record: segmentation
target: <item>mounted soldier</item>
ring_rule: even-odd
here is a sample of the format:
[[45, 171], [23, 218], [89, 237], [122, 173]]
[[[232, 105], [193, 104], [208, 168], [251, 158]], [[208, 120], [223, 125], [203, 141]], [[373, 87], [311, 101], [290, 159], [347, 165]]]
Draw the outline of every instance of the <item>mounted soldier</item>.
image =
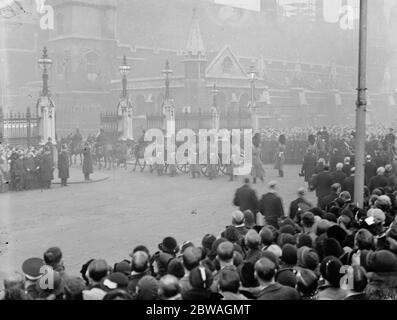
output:
[[253, 178], [253, 182], [255, 185], [258, 177], [262, 182], [264, 182], [264, 177], [265, 173], [261, 159], [261, 151], [260, 146], [261, 142], [261, 138], [259, 134], [255, 134], [253, 138], [252, 155], [252, 167], [251, 174]]
[[[71, 140], [69, 145], [70, 155], [69, 153], [70, 158], [70, 162], [76, 164], [76, 156], [79, 155], [80, 157], [80, 164], [82, 163], [83, 145], [83, 138], [80, 132], [79, 131], [77, 128], [75, 134], [69, 139]], [[73, 156], [75, 156], [75, 157], [73, 162]]]
[[96, 158], [99, 164], [99, 169], [103, 168], [102, 167], [101, 159], [103, 158], [104, 160], [104, 167], [106, 168], [108, 163], [109, 163], [109, 167], [108, 168], [110, 171], [111, 161], [112, 145], [110, 144], [110, 140], [108, 136], [105, 132], [103, 128], [101, 128], [99, 133], [96, 138], [95, 148]]

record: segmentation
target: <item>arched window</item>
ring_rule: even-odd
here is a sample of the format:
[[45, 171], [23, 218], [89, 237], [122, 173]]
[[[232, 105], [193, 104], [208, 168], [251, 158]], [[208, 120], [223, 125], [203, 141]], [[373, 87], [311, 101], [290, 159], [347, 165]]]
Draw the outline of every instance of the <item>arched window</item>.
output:
[[229, 74], [231, 73], [233, 64], [231, 58], [229, 57], [225, 57], [222, 63], [222, 72], [225, 74]]
[[89, 52], [86, 56], [86, 70], [88, 79], [92, 81], [96, 80], [98, 75], [98, 71], [99, 55], [94, 52]]

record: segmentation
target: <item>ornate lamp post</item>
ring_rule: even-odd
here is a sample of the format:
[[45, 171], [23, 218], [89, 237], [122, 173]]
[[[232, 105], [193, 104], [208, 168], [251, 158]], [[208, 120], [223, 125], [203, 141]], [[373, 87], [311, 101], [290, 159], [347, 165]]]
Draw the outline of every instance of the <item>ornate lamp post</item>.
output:
[[118, 112], [119, 118], [121, 115], [121, 120], [122, 138], [130, 140], [133, 140], [133, 118], [132, 120], [133, 107], [128, 97], [127, 86], [127, 75], [130, 73], [131, 69], [127, 62], [127, 58], [124, 54], [122, 64], [119, 68], [120, 73], [122, 76], [122, 92], [118, 106]]
[[127, 63], [127, 59], [125, 55], [124, 55], [122, 64], [119, 68], [120, 73], [122, 76], [122, 97], [125, 98], [127, 97], [127, 76], [130, 72], [131, 68]]
[[[47, 144], [51, 142], [53, 148], [56, 143], [55, 118], [55, 106], [49, 94], [48, 81], [49, 77], [48, 72], [52, 65], [52, 60], [48, 56], [47, 48], [44, 47], [42, 56], [37, 62], [39, 66], [42, 71], [42, 91], [37, 103], [37, 111], [40, 117], [40, 128], [41, 144]], [[56, 156], [54, 152], [54, 160]]]
[[169, 76], [174, 72], [172, 71], [174, 70], [170, 69], [169, 62], [167, 59], [165, 67], [162, 71], [162, 73], [165, 77], [165, 101], [170, 99], [170, 92], [169, 88], [170, 84]]
[[211, 91], [211, 92], [213, 96], [213, 105], [211, 109], [212, 113], [212, 117], [213, 125], [212, 124], [213, 129], [219, 130], [219, 114], [217, 102], [217, 97], [219, 93], [219, 91], [217, 88], [215, 82]]
[[257, 108], [255, 96], [255, 82], [257, 79], [258, 72], [253, 65], [252, 65], [248, 71], [249, 79], [250, 83], [251, 97], [248, 108], [251, 113], [252, 125], [253, 130], [255, 133], [258, 129], [258, 125]]
[[48, 75], [48, 71], [51, 67], [53, 62], [52, 61], [48, 56], [47, 50], [47, 46], [43, 48], [43, 53], [42, 57], [38, 60], [38, 64], [41, 69], [43, 70], [42, 77], [43, 86], [42, 89], [42, 96], [48, 96], [49, 91], [48, 88], [48, 80], [49, 76]]
[[162, 71], [163, 76], [164, 74], [165, 80], [165, 96], [163, 104], [163, 113], [165, 116], [165, 120], [166, 122], [165, 127], [167, 134], [167, 136], [175, 135], [175, 108], [172, 100], [170, 94], [170, 81], [169, 77], [173, 72], [169, 65], [169, 61], [167, 59], [165, 67]]

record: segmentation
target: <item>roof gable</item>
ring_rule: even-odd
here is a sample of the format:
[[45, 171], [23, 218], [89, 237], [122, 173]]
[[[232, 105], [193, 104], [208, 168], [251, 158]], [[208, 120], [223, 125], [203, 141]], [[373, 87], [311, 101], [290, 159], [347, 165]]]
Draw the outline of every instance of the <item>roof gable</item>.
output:
[[230, 46], [225, 46], [215, 57], [212, 61], [208, 66], [206, 70], [206, 77], [237, 77], [246, 78], [247, 76], [246, 72], [238, 60], [229, 47]]

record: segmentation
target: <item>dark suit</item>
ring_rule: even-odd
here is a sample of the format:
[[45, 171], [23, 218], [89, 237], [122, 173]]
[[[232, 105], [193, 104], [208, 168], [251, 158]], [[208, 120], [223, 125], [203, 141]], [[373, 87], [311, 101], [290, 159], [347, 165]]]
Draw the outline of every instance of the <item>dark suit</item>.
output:
[[306, 154], [303, 161], [302, 168], [301, 170], [304, 175], [305, 181], [306, 182], [310, 183], [312, 176], [314, 173], [316, 166], [316, 157], [312, 154]]
[[354, 198], [354, 176], [348, 176], [344, 181], [342, 185], [342, 191], [347, 191], [349, 192], [352, 199]]
[[267, 287], [256, 294], [257, 300], [300, 300], [301, 298], [299, 293], [295, 289], [290, 287], [284, 286], [278, 283], [275, 283], [271, 284]]
[[43, 187], [48, 188], [50, 188], [51, 184], [51, 182], [54, 178], [53, 172], [54, 166], [53, 159], [50, 152], [43, 154], [41, 158], [40, 159], [40, 179]]
[[313, 182], [313, 187], [316, 191], [316, 195], [318, 199], [318, 203], [319, 205], [321, 199], [330, 193], [330, 189], [332, 184], [332, 179], [331, 174], [327, 171], [325, 171], [314, 177]]
[[368, 186], [371, 192], [371, 194], [373, 190], [380, 187], [384, 188], [385, 187], [388, 185], [388, 179], [385, 177], [380, 175], [376, 175], [378, 176], [375, 176], [370, 179], [369, 186]]
[[339, 183], [341, 186], [347, 175], [342, 171], [336, 171], [331, 174], [332, 180], [332, 184], [337, 183]]
[[[304, 207], [308, 207], [309, 209], [313, 207], [311, 203], [309, 202], [304, 198], [303, 198], [300, 197], [295, 200], [291, 202], [289, 212], [289, 217], [294, 220], [295, 220], [296, 217], [299, 222], [300, 220], [300, 218], [298, 212], [300, 208]], [[302, 215], [305, 212], [301, 212]]]
[[264, 215], [265, 219], [268, 224], [278, 228], [278, 218], [283, 217], [284, 215], [284, 211], [282, 203], [281, 198], [276, 195], [277, 194], [272, 193], [268, 193], [263, 195], [259, 203], [259, 211]]
[[376, 175], [377, 168], [375, 164], [371, 162], [366, 162], [365, 167], [365, 182], [368, 187], [370, 180], [370, 179]]
[[347, 175], [345, 176], [350, 176], [351, 172], [352, 165], [344, 165], [344, 168], [343, 166], [342, 171]]
[[320, 208], [323, 210], [328, 211], [328, 208], [329, 210], [331, 204], [334, 200], [338, 198], [338, 195], [335, 193], [333, 192], [328, 195], [322, 198], [321, 197], [320, 204]]
[[234, 205], [239, 207], [242, 212], [246, 211], [247, 210], [251, 210], [252, 213], [256, 214], [258, 210], [258, 199], [255, 190], [253, 190], [250, 186], [246, 184], [241, 187], [236, 191], [233, 202]]
[[382, 167], [384, 167], [387, 163], [387, 159], [384, 157], [386, 156], [378, 155], [374, 157], [373, 161], [375, 165], [377, 168]]
[[69, 178], [69, 155], [67, 151], [63, 151], [59, 154], [58, 161], [58, 177], [63, 180], [65, 180]]

